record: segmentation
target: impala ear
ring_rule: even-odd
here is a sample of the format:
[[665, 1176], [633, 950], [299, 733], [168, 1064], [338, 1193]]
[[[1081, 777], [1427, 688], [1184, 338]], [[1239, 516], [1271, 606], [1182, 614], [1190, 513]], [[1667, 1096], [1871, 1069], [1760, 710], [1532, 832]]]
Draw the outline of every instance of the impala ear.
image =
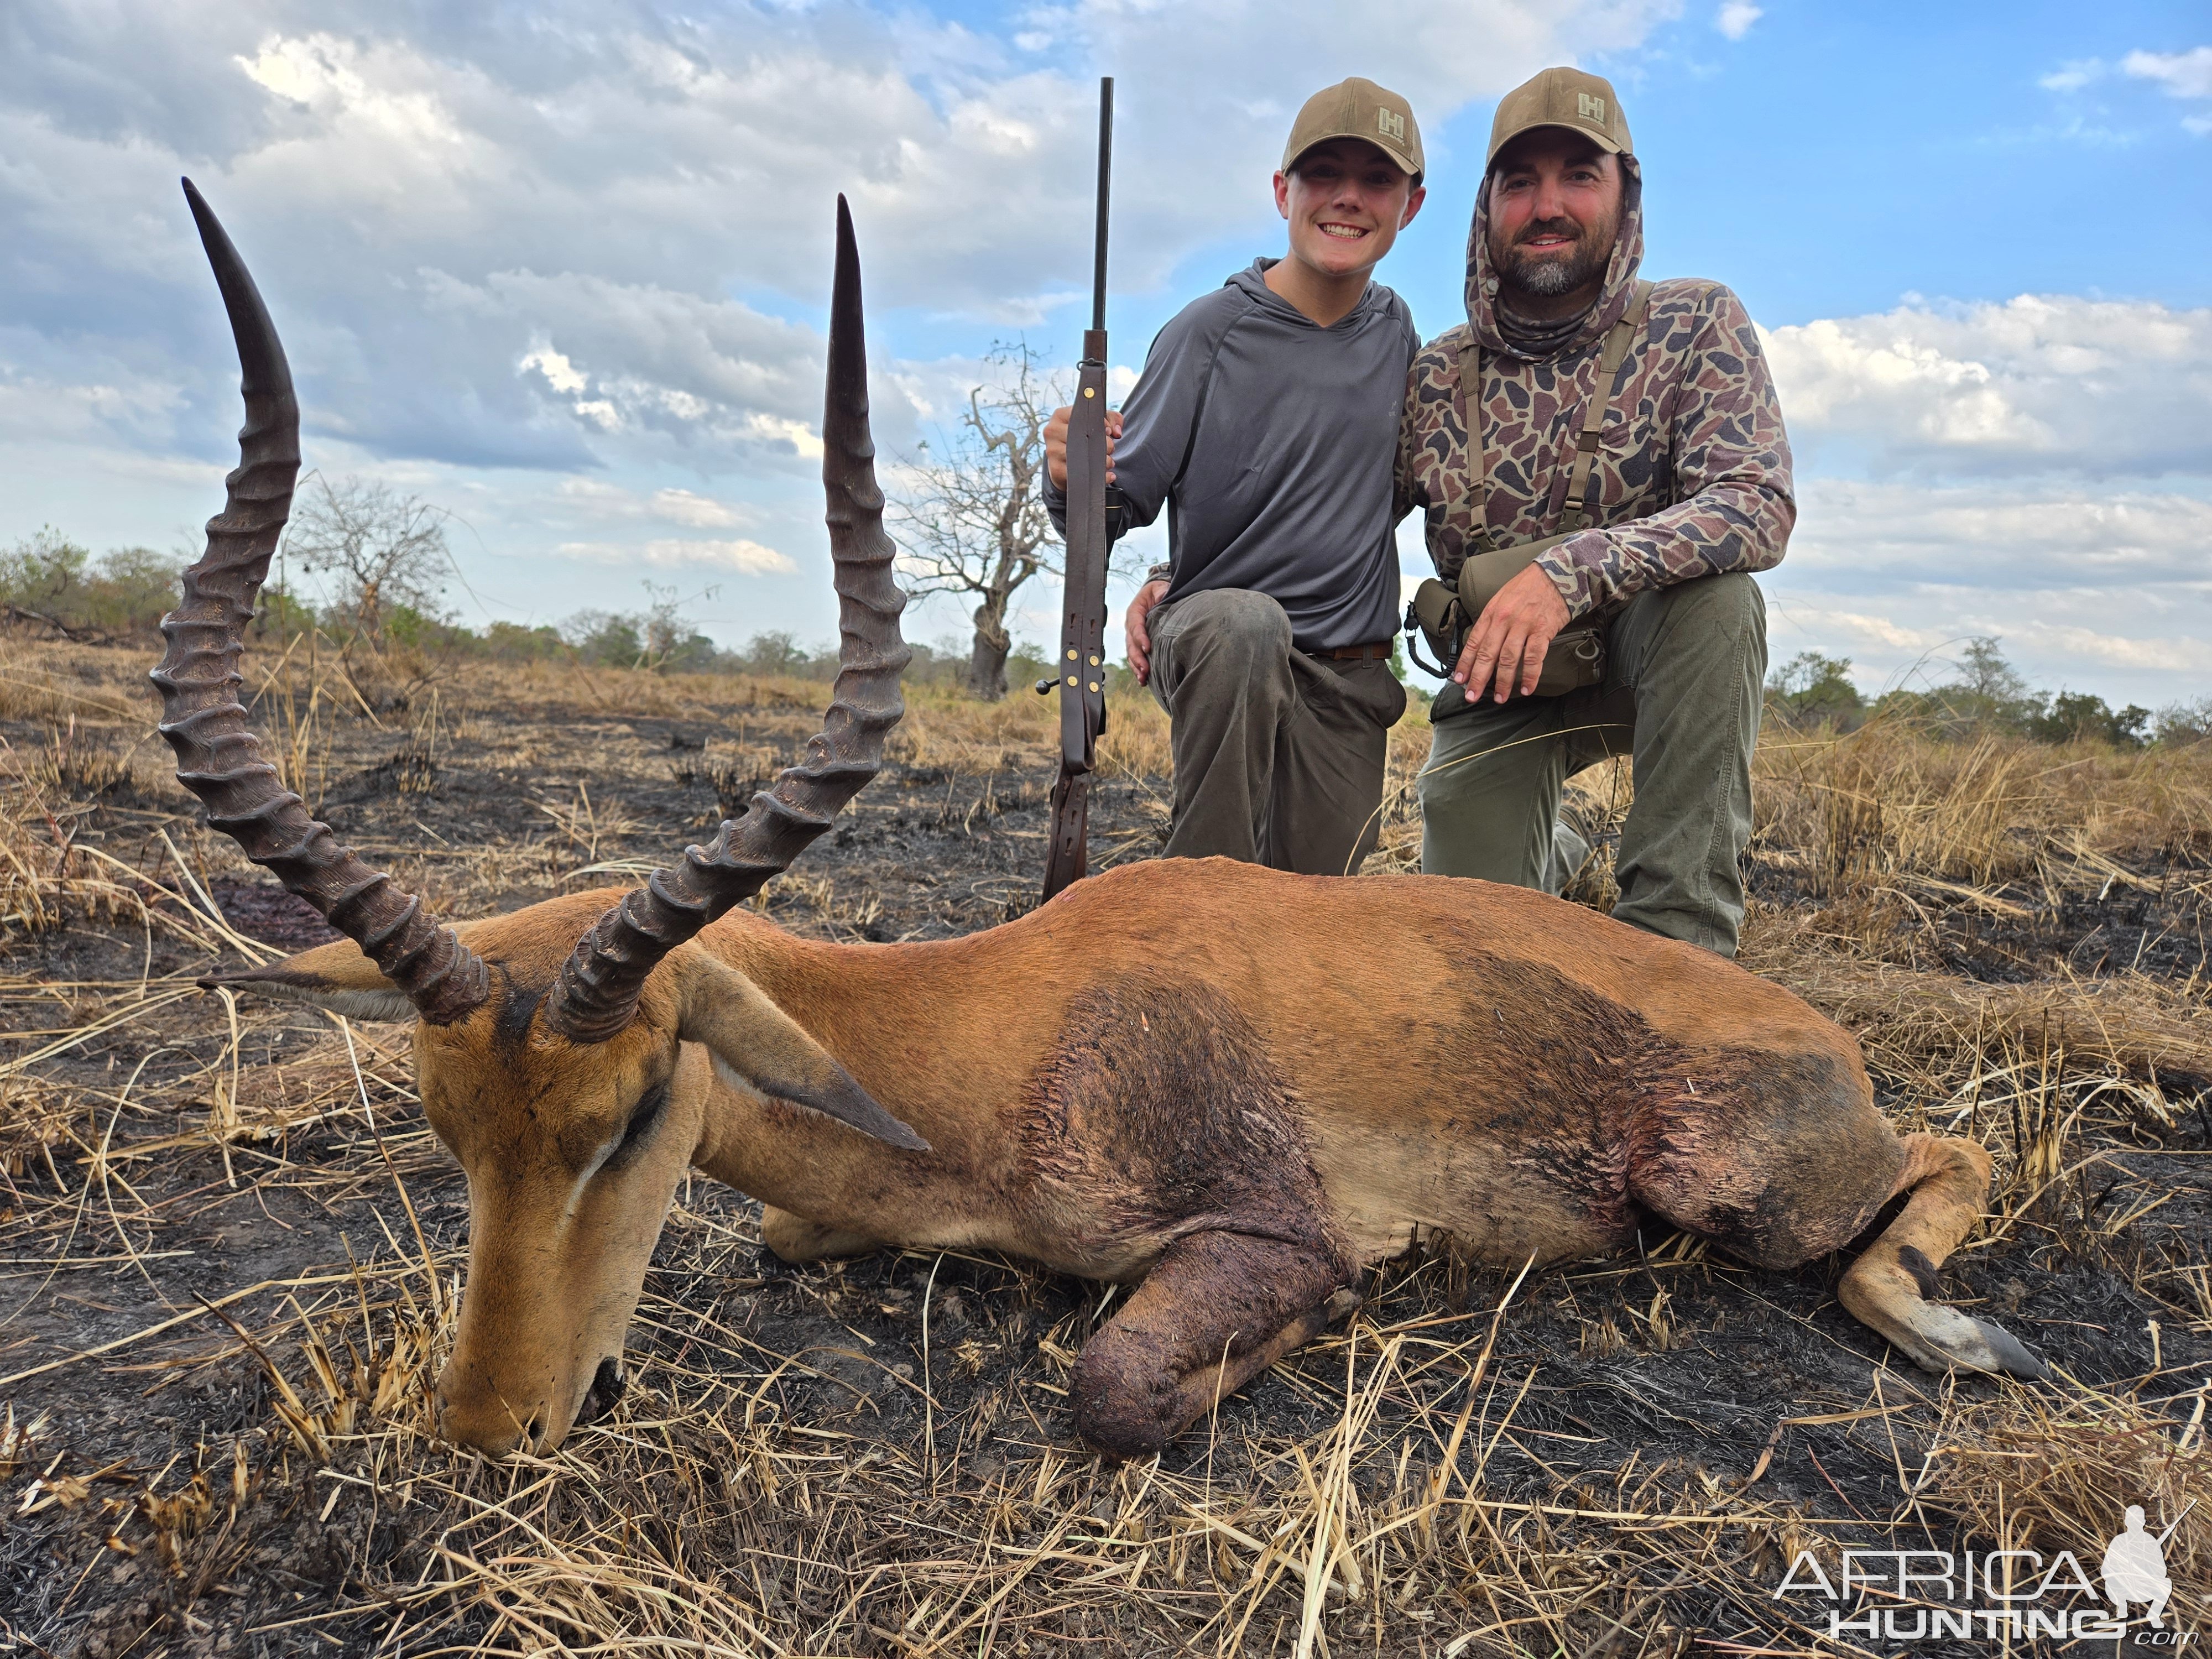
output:
[[720, 1073], [760, 1093], [823, 1113], [867, 1135], [903, 1150], [926, 1152], [929, 1144], [877, 1103], [836, 1060], [747, 978], [701, 949], [681, 951], [679, 1036], [708, 1048]]
[[420, 1015], [407, 994], [386, 977], [353, 940], [341, 939], [251, 970], [206, 976], [197, 981], [202, 988], [234, 988], [282, 1000], [306, 1003], [350, 1019], [367, 1021], [412, 1021]]

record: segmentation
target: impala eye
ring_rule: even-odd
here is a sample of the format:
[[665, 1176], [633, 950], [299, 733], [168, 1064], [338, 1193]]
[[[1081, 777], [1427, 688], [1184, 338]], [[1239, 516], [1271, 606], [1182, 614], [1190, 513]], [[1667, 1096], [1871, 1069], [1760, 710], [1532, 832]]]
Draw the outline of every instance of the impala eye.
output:
[[669, 1085], [664, 1083], [648, 1091], [638, 1102], [625, 1128], [622, 1139], [607, 1160], [607, 1166], [618, 1166], [635, 1156], [652, 1133], [665, 1111], [669, 1096]]

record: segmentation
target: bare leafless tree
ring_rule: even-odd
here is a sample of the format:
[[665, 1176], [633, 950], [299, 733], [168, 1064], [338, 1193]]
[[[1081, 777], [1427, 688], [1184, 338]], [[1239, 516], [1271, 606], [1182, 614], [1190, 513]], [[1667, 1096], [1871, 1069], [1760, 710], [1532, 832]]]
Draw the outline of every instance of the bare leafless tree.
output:
[[357, 636], [377, 639], [395, 611], [404, 608], [427, 617], [439, 617], [443, 584], [452, 563], [444, 529], [446, 513], [411, 495], [403, 495], [380, 482], [350, 477], [333, 483], [318, 476], [295, 514], [285, 546], [290, 555], [330, 585], [334, 608], [349, 616]]
[[895, 505], [907, 588], [916, 596], [945, 592], [974, 596], [974, 637], [968, 680], [975, 695], [994, 701], [1007, 692], [1006, 665], [1012, 642], [1006, 619], [1013, 595], [1037, 574], [1058, 574], [1062, 546], [1045, 507], [1044, 428], [1065, 389], [1038, 371], [1035, 353], [1024, 343], [998, 346], [987, 356], [991, 378], [975, 386], [954, 431], [941, 435], [935, 451], [925, 442]]

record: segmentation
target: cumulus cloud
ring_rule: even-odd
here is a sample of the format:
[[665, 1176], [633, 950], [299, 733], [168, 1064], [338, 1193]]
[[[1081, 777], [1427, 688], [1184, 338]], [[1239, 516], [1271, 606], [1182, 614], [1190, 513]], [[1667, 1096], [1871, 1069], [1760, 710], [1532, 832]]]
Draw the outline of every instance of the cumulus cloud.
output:
[[2212, 659], [2212, 577], [2203, 551], [2212, 542], [2212, 502], [2204, 494], [2141, 490], [2107, 494], [1992, 483], [1941, 485], [1801, 477], [1801, 517], [1786, 562], [1765, 580], [1773, 609], [1773, 650], [1778, 658], [1808, 646], [1852, 657], [1870, 684], [1911, 669], [1928, 654], [1967, 637], [1996, 634], [2033, 679], [2047, 685], [2117, 683], [2143, 699], [2171, 698], [2179, 685], [2203, 689]]
[[2058, 70], [2039, 77], [2038, 84], [2047, 90], [2062, 94], [2075, 93], [2106, 75], [2107, 67], [2101, 59], [2093, 58], [2066, 62]]
[[2179, 53], [2160, 53], [2137, 50], [2129, 52], [2120, 64], [2124, 73], [2160, 83], [2170, 95], [2185, 98], [2212, 98], [2212, 46], [2203, 46]]
[[[73, 466], [87, 496], [160, 488], [160, 531], [195, 516], [235, 452], [235, 361], [174, 180], [193, 174], [245, 251], [282, 328], [302, 394], [311, 464], [404, 480], [467, 515], [504, 605], [572, 609], [562, 575], [665, 568], [769, 577], [821, 555], [818, 416], [833, 193], [854, 203], [874, 320], [876, 439], [888, 461], [956, 416], [976, 365], [956, 356], [901, 363], [884, 347], [901, 320], [969, 336], [1067, 319], [1087, 289], [1094, 71], [1122, 71], [1115, 272], [1122, 289], [1159, 287], [1193, 251], [1246, 231], [1275, 234], [1265, 185], [1284, 129], [1358, 13], [1344, 0], [1036, 0], [1000, 36], [889, 3], [608, 7], [553, 0], [514, 10], [253, 0], [15, 0], [0, 70], [0, 429], [15, 471]], [[2059, 295], [1967, 307], [1922, 303], [1775, 331], [1769, 345], [1802, 459], [1806, 518], [1776, 592], [1796, 613], [1833, 617], [1836, 639], [1902, 653], [1923, 634], [1970, 624], [2071, 661], [2166, 661], [2212, 633], [2189, 571], [2206, 546], [2212, 313]], [[1447, 117], [1546, 64], [1638, 47], [1680, 0], [1462, 0], [1366, 32], [1359, 68], [1408, 95], [1444, 161]], [[2069, 93], [2100, 77], [2198, 121], [2212, 48], [2063, 64], [2044, 84]], [[1705, 17], [1732, 40], [1759, 23], [1755, 0], [1720, 0]]]
[[[2200, 46], [2185, 52], [2165, 54], [2141, 51], [2130, 52], [2120, 65], [2127, 75], [2159, 82], [2170, 95], [2190, 100], [2212, 99], [2212, 46]], [[2212, 134], [2212, 113], [2194, 113], [2183, 117], [2182, 125], [2186, 131], [2200, 136]]]
[[[2074, 94], [2117, 72], [2127, 77], [2156, 84], [2169, 96], [2189, 100], [2212, 99], [2212, 46], [2199, 46], [2181, 52], [2165, 53], [2136, 49], [2127, 53], [2115, 65], [2096, 58], [2071, 61], [2039, 79], [2039, 86], [2063, 94]], [[2212, 134], [2212, 112], [2192, 112], [2181, 118], [2184, 129], [2197, 135]]]
[[2008, 301], [1957, 306], [1909, 304], [1880, 315], [1826, 319], [1777, 329], [1765, 337], [1787, 418], [1808, 460], [1856, 463], [1881, 472], [2074, 473], [2107, 477], [2212, 473], [2212, 433], [2202, 416], [2212, 392], [2212, 308], [2177, 310], [2153, 302], [2025, 295]]
[[[757, 295], [818, 307], [827, 289], [831, 195], [845, 191], [859, 220], [872, 305], [1024, 327], [1060, 315], [1086, 288], [1093, 66], [1145, 65], [1122, 84], [1123, 178], [1175, 178], [1173, 190], [1125, 189], [1116, 201], [1116, 282], [1157, 286], [1192, 248], [1238, 225], [1273, 231], [1265, 183], [1281, 132], [1348, 15], [1340, 0], [1201, 0], [1168, 10], [1092, 0], [1031, 7], [1017, 43], [903, 8], [738, 5], [690, 13], [546, 0], [521, 13], [332, 2], [307, 15], [281, 0], [206, 3], [29, 0], [9, 9], [9, 52], [0, 56], [1, 311], [38, 337], [127, 359], [182, 447], [211, 459], [227, 447], [228, 349], [173, 179], [193, 173], [246, 252], [285, 333], [309, 431], [379, 459], [563, 471], [673, 460], [766, 477], [802, 476], [817, 447], [821, 340]], [[1362, 66], [1410, 94], [1433, 131], [1455, 107], [1510, 85], [1541, 64], [1637, 45], [1676, 0], [1477, 0], [1417, 14], [1373, 41]], [[79, 401], [114, 411], [114, 442], [144, 444], [143, 422], [105, 377]], [[878, 401], [879, 440], [895, 447], [921, 435], [923, 413], [895, 396]], [[39, 364], [0, 345], [0, 374], [38, 376]]]
[[1715, 18], [1715, 27], [1729, 40], [1739, 40], [1744, 38], [1752, 27], [1764, 15], [1763, 8], [1747, 0], [1727, 0], [1719, 9]]
[[554, 493], [556, 501], [578, 516], [605, 520], [654, 520], [699, 529], [747, 527], [758, 521], [753, 510], [682, 489], [663, 488], [647, 494], [633, 491], [599, 478], [573, 477], [563, 480]]
[[638, 544], [605, 542], [563, 542], [556, 550], [564, 557], [609, 563], [633, 563], [640, 561], [659, 568], [726, 570], [748, 575], [793, 573], [799, 568], [791, 557], [750, 539], [653, 538]]

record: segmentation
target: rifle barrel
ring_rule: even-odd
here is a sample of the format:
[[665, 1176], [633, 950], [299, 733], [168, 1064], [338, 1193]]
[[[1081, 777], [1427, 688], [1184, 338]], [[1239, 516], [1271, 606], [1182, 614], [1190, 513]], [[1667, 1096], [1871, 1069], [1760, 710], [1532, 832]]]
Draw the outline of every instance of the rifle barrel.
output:
[[1113, 125], [1113, 76], [1103, 76], [1101, 81], [1094, 270], [1094, 301], [1091, 329], [1102, 334], [1105, 329], [1109, 188]]

